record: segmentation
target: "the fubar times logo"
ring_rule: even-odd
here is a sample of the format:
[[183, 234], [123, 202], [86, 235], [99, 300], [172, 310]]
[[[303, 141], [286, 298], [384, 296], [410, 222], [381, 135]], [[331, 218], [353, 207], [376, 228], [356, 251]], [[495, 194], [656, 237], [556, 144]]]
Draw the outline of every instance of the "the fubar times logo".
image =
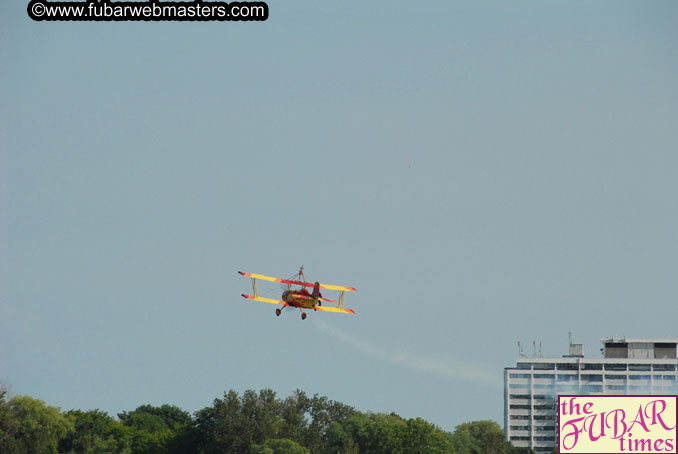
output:
[[586, 395], [559, 395], [558, 400], [558, 446], [560, 454], [613, 454], [648, 453], [677, 454], [678, 422], [678, 395], [622, 395], [618, 396]]

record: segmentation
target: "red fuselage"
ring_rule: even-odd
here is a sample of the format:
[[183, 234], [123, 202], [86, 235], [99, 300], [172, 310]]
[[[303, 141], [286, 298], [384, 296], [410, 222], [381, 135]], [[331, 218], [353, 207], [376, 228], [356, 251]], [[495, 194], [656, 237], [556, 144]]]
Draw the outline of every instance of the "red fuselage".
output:
[[283, 292], [281, 299], [292, 306], [302, 308], [312, 308], [319, 304], [320, 297], [319, 284], [317, 281], [313, 287], [313, 291], [311, 294], [307, 289], [302, 287], [300, 290], [287, 290]]

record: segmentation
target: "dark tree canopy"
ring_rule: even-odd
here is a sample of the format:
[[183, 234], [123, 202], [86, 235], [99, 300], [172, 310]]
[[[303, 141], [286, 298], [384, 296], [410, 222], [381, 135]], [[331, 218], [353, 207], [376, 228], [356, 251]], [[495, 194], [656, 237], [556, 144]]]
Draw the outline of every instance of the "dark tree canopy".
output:
[[0, 452], [4, 454], [44, 453], [83, 454], [207, 454], [419, 454], [529, 454], [525, 450], [514, 448], [506, 441], [499, 425], [492, 421], [478, 421], [460, 424], [452, 434], [421, 418], [406, 419], [396, 414], [361, 412], [348, 405], [317, 395], [309, 396], [299, 389], [282, 400], [270, 388], [259, 391], [247, 390], [241, 395], [232, 390], [193, 415], [173, 405], [142, 405], [133, 410], [119, 413], [116, 419], [99, 410], [73, 410], [62, 413], [58, 408], [46, 406], [42, 401], [26, 396], [9, 397], [5, 387], [0, 387]]

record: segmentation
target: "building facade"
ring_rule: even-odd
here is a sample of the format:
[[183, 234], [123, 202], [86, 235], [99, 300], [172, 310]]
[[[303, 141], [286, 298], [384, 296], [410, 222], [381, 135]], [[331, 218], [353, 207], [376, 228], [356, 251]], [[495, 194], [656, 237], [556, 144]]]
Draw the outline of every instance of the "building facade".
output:
[[557, 418], [556, 414], [557, 396], [563, 394], [678, 394], [678, 339], [639, 339], [607, 338], [602, 340], [603, 358], [584, 358], [582, 344], [570, 344], [569, 354], [562, 357], [546, 358], [540, 356], [529, 358], [522, 356], [518, 358], [516, 366], [504, 369], [504, 428], [506, 437], [514, 446], [531, 448], [537, 453], [552, 453], [557, 444]]

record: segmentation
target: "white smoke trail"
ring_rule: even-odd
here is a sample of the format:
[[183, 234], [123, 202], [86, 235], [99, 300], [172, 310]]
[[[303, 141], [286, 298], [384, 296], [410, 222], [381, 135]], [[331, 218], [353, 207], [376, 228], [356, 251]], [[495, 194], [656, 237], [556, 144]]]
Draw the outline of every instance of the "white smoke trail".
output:
[[378, 346], [345, 333], [328, 325], [321, 320], [316, 319], [315, 323], [323, 332], [332, 336], [344, 343], [363, 353], [383, 361], [412, 370], [440, 376], [457, 380], [477, 382], [481, 382], [495, 386], [501, 385], [501, 378], [487, 370], [466, 364], [460, 364], [452, 365], [441, 359], [423, 358], [401, 353], [390, 352]]

